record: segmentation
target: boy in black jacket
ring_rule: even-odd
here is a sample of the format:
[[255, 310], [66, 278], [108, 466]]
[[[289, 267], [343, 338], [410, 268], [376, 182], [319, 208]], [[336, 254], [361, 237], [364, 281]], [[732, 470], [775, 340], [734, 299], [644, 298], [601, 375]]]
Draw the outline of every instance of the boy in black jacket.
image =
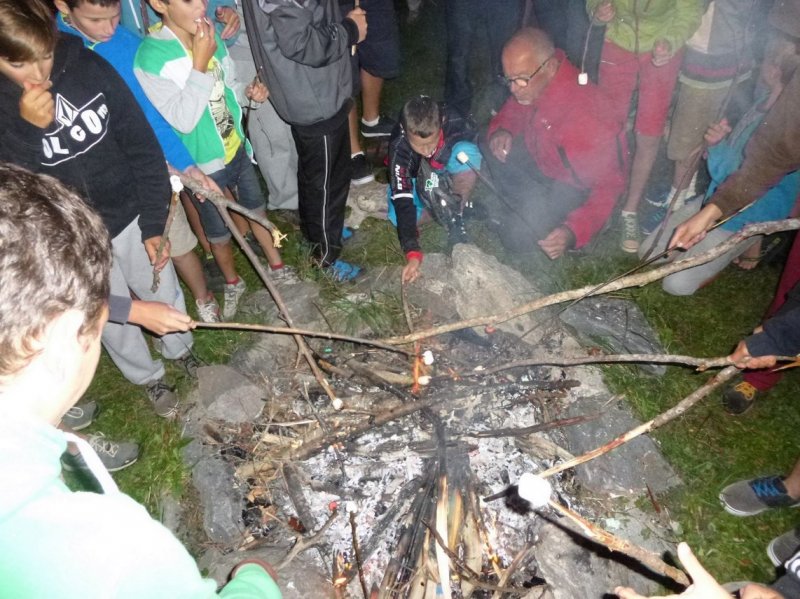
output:
[[[158, 254], [170, 195], [167, 168], [155, 136], [127, 86], [107, 62], [84, 48], [76, 37], [57, 34], [54, 18], [42, 0], [0, 0], [0, 93], [0, 160], [51, 175], [72, 186], [99, 212], [112, 239], [113, 257], [111, 280], [110, 322], [103, 330], [103, 344], [120, 370], [134, 384], [143, 385], [159, 416], [170, 416], [176, 412], [177, 396], [163, 381], [165, 373], [162, 362], [153, 360], [141, 329], [128, 323], [131, 291], [141, 300], [167, 303], [185, 314], [184, 299], [170, 261], [168, 245]], [[165, 334], [161, 339], [162, 355], [192, 368], [190, 332]], [[153, 266], [161, 270], [159, 290], [151, 292]]]

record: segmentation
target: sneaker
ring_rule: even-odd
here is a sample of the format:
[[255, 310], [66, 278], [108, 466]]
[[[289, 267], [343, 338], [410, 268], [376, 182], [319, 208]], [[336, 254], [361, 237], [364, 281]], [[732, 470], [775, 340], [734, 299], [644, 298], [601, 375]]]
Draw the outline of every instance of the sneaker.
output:
[[331, 276], [336, 282], [349, 282], [354, 280], [362, 273], [362, 268], [358, 266], [349, 263], [342, 260], [337, 260], [332, 264], [325, 268], [325, 272]]
[[205, 301], [195, 300], [199, 319], [203, 322], [208, 323], [216, 323], [221, 321], [219, 306], [215, 298], [211, 295]]
[[633, 212], [621, 211], [622, 234], [621, 249], [627, 253], [637, 253], [639, 249], [639, 236], [640, 236], [637, 213]]
[[73, 431], [78, 431], [90, 426], [97, 411], [97, 406], [96, 402], [91, 400], [74, 406], [67, 411], [62, 418], [61, 423]]
[[344, 226], [342, 230], [341, 238], [342, 242], [346, 242], [353, 238], [354, 234], [354, 232], [352, 228], [348, 226]]
[[351, 158], [352, 167], [351, 182], [354, 185], [363, 185], [374, 181], [374, 174], [372, 168], [363, 153], [359, 153]]
[[800, 548], [800, 528], [796, 528], [773, 539], [769, 544], [767, 548], [767, 553], [775, 567], [780, 567], [788, 561], [797, 553]]
[[772, 508], [800, 506], [800, 500], [796, 500], [788, 495], [781, 476], [771, 476], [747, 480], [739, 481], [724, 488], [718, 496], [725, 510], [732, 515], [741, 516], [748, 516], [755, 515]]
[[299, 277], [295, 268], [286, 265], [276, 270], [269, 270], [270, 277], [273, 281], [288, 284], [292, 284], [300, 281]]
[[758, 389], [746, 381], [742, 380], [738, 383], [733, 385], [729, 385], [724, 389], [722, 401], [724, 409], [729, 413], [735, 415], [741, 415], [748, 411], [754, 404], [757, 398], [760, 393]]
[[391, 136], [393, 130], [396, 124], [393, 120], [384, 116], [379, 116], [377, 124], [371, 125], [367, 125], [362, 118], [360, 125], [360, 133], [366, 138], [387, 137]]
[[147, 385], [145, 391], [149, 399], [154, 406], [157, 415], [166, 418], [173, 416], [177, 412], [178, 398], [174, 390], [163, 382], [163, 378]]
[[467, 233], [461, 216], [454, 216], [451, 220], [448, 232], [448, 244], [452, 247], [460, 243], [469, 243], [469, 238]]
[[239, 301], [245, 292], [247, 287], [243, 279], [239, 278], [236, 283], [225, 284], [224, 289], [224, 301], [222, 313], [223, 320], [230, 321], [235, 315], [237, 311]]
[[[106, 469], [110, 472], [116, 472], [129, 466], [137, 461], [139, 454], [139, 448], [136, 443], [128, 442], [114, 442], [106, 438], [103, 433], [96, 433], [87, 439], [88, 443], [97, 454]], [[65, 470], [72, 471], [78, 470], [91, 472], [82, 455], [66, 452], [62, 457], [62, 465]]]
[[221, 292], [224, 290], [225, 280], [224, 276], [216, 262], [213, 256], [209, 254], [204, 256], [202, 263], [203, 273], [206, 279], [207, 288], [214, 292]]
[[193, 353], [190, 352], [185, 355], [175, 360], [175, 364], [181, 368], [190, 378], [197, 378], [197, 369], [201, 366], [201, 362], [195, 357]]

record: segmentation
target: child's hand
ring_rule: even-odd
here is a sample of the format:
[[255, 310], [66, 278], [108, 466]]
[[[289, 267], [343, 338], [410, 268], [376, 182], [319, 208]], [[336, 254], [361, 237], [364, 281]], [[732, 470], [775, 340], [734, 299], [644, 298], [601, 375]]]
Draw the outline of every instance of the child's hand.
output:
[[611, 21], [615, 15], [615, 9], [611, 0], [607, 0], [596, 7], [594, 14], [594, 20], [600, 23], [605, 24]]
[[207, 72], [209, 62], [213, 56], [217, 48], [214, 26], [204, 17], [197, 22], [197, 28], [192, 42], [193, 68], [198, 71], [203, 73]]
[[666, 40], [661, 39], [655, 42], [652, 52], [653, 56], [651, 60], [652, 64], [657, 67], [663, 66], [669, 62], [673, 55], [671, 44]]
[[547, 237], [537, 242], [540, 247], [552, 261], [562, 256], [574, 240], [571, 230], [564, 226], [559, 226], [552, 231]]
[[361, 8], [359, 7], [354, 9], [347, 14], [346, 18], [350, 19], [356, 23], [359, 34], [357, 43], [361, 42], [366, 38], [367, 32], [367, 21], [366, 12]]
[[219, 36], [224, 40], [227, 40], [233, 37], [238, 31], [240, 27], [240, 18], [234, 9], [229, 6], [221, 6], [216, 9], [215, 13], [215, 17], [218, 22], [225, 24], [225, 26]]
[[732, 130], [726, 118], [724, 118], [718, 123], [712, 124], [707, 130], [703, 137], [709, 146], [713, 146], [721, 142]]
[[166, 241], [160, 254], [158, 252], [162, 237], [160, 236], [161, 235], [149, 238], [144, 241], [145, 249], [151, 264], [153, 265], [155, 270], [160, 272], [167, 264], [170, 258], [170, 240]]
[[19, 102], [20, 116], [26, 121], [41, 129], [47, 128], [54, 121], [54, 101], [52, 93], [48, 90], [52, 87], [52, 82], [49, 80], [41, 84], [24, 83], [24, 90]]
[[255, 102], [261, 103], [267, 100], [269, 96], [269, 92], [265, 84], [257, 80], [254, 81], [246, 88], [245, 93], [246, 97]]
[[404, 268], [403, 268], [401, 280], [403, 284], [411, 283], [417, 279], [419, 275], [420, 260], [417, 258], [410, 258], [408, 262]]

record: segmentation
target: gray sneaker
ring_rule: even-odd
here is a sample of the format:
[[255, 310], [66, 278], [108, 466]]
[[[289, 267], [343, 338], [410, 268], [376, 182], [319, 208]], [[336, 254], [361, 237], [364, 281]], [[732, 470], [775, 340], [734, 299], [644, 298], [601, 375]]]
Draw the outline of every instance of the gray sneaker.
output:
[[269, 271], [270, 278], [275, 282], [286, 284], [293, 284], [300, 281], [299, 277], [295, 268], [285, 265], [279, 269]]
[[789, 496], [783, 482], [783, 478], [779, 476], [766, 477], [740, 481], [727, 486], [721, 491], [719, 498], [727, 512], [737, 516], [749, 516], [757, 514], [772, 508], [787, 507], [800, 507], [800, 501]]
[[639, 249], [639, 244], [640, 232], [637, 213], [624, 211], [620, 212], [622, 229], [621, 249], [627, 253], [637, 253]]
[[191, 352], [181, 357], [176, 359], [175, 364], [184, 370], [187, 375], [192, 378], [197, 378], [197, 370], [201, 365], [200, 361]]
[[767, 548], [767, 553], [775, 567], [779, 567], [791, 559], [800, 549], [800, 528], [795, 528], [773, 539], [769, 544]]
[[178, 403], [178, 398], [173, 389], [164, 383], [163, 378], [147, 385], [145, 391], [149, 399], [154, 406], [157, 415], [163, 417], [168, 418], [176, 414]]
[[[137, 461], [139, 454], [139, 449], [137, 443], [127, 442], [114, 442], [106, 438], [103, 433], [96, 433], [87, 439], [88, 443], [95, 451], [103, 464], [109, 472], [115, 472], [124, 469]], [[91, 472], [81, 454], [74, 455], [66, 451], [62, 459], [62, 466], [69, 471], [79, 470]]]
[[90, 426], [97, 411], [97, 403], [91, 400], [74, 406], [67, 411], [62, 418], [61, 423], [73, 431], [78, 431]]
[[239, 301], [245, 292], [246, 290], [246, 285], [243, 279], [240, 278], [236, 283], [229, 284], [225, 284], [224, 291], [224, 301], [222, 313], [223, 320], [229, 321], [234, 317], [237, 311]]

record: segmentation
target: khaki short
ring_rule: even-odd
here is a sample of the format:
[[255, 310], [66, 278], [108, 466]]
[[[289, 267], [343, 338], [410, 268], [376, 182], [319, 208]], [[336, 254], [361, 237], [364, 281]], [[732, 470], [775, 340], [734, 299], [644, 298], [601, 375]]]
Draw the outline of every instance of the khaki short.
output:
[[709, 126], [718, 120], [718, 114], [728, 92], [728, 86], [717, 89], [703, 89], [680, 83], [678, 97], [671, 121], [670, 132], [667, 149], [668, 159], [675, 161], [682, 161], [688, 159], [691, 153], [698, 148], [703, 141], [704, 135]]
[[192, 231], [188, 221], [181, 201], [179, 200], [177, 204], [172, 224], [169, 233], [169, 239], [171, 243], [171, 257], [182, 256], [193, 250], [196, 246], [198, 241], [196, 237]]

